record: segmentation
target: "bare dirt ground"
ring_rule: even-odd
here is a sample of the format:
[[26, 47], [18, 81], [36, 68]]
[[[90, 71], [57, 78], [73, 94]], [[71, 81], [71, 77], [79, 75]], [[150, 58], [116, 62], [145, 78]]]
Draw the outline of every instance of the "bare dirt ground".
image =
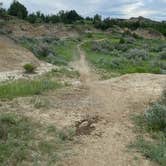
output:
[[[146, 74], [130, 74], [104, 81], [99, 81], [97, 76], [91, 69], [86, 61], [84, 53], [78, 44], [78, 51], [80, 55], [80, 59], [73, 62], [72, 66], [80, 72], [80, 78], [74, 86], [50, 92], [45, 93], [40, 96], [36, 96], [23, 98], [18, 98], [11, 101], [6, 101], [0, 102], [0, 111], [5, 112], [15, 112], [23, 114], [43, 124], [53, 124], [60, 128], [66, 128], [71, 127], [76, 129], [76, 136], [71, 150], [69, 150], [69, 156], [65, 157], [61, 162], [54, 165], [63, 166], [142, 166], [152, 166], [156, 164], [149, 161], [136, 152], [126, 147], [135, 140], [136, 135], [134, 131], [134, 126], [131, 117], [134, 115], [142, 113], [149, 105], [151, 103], [159, 98], [166, 83], [166, 76], [162, 75]], [[39, 101], [44, 105], [41, 107], [35, 107]]]

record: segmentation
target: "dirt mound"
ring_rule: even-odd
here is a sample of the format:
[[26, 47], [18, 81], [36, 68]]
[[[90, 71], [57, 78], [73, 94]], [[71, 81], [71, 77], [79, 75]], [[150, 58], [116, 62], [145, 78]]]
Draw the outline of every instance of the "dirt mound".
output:
[[29, 51], [28, 50], [21, 47], [17, 45], [11, 40], [8, 38], [4, 36], [0, 36], [0, 71], [9, 71], [22, 69], [22, 66], [27, 63], [32, 63], [37, 66], [40, 66], [41, 62]]
[[148, 86], [151, 90], [152, 86], [153, 88], [152, 84], [155, 84], [161, 87], [163, 87], [165, 84], [166, 76], [164, 75], [160, 75], [144, 73], [138, 73], [134, 74], [127, 74], [120, 77], [109, 79], [111, 80], [102, 81], [99, 83], [104, 84], [112, 84], [116, 85], [117, 83], [117, 87], [120, 88], [120, 86], [121, 86], [127, 89], [132, 89], [132, 91], [135, 87], [135, 89], [139, 89], [141, 87], [146, 87], [147, 90]]
[[156, 39], [156, 38], [160, 39], [164, 39], [164, 37], [160, 32], [153, 30], [155, 29], [148, 28], [150, 29], [144, 29], [140, 28], [135, 31], [134, 32], [139, 36], [149, 39]]

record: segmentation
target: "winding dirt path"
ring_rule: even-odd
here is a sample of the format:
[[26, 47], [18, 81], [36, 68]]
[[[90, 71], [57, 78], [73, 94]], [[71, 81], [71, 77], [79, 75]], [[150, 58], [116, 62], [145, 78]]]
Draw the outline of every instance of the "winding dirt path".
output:
[[125, 75], [120, 77], [105, 81], [98, 81], [98, 78], [96, 74], [92, 72], [86, 60], [84, 53], [81, 49], [81, 45], [78, 45], [78, 51], [80, 55], [80, 59], [74, 62], [73, 67], [80, 72], [81, 77], [80, 78], [82, 85], [88, 88], [88, 93], [90, 102], [92, 103], [88, 113], [87, 113], [89, 117], [97, 117], [98, 120], [92, 124], [95, 129], [90, 135], [83, 135], [79, 136], [80, 143], [73, 146], [74, 151], [73, 156], [69, 158], [65, 159], [62, 165], [67, 166], [134, 166], [151, 166], [155, 165], [155, 164], [144, 158], [139, 154], [130, 150], [127, 146], [135, 139], [135, 135], [133, 131], [134, 127], [130, 116], [143, 112], [147, 108], [149, 104], [157, 99], [161, 94], [166, 82], [166, 76], [162, 75], [146, 74], [137, 74]]

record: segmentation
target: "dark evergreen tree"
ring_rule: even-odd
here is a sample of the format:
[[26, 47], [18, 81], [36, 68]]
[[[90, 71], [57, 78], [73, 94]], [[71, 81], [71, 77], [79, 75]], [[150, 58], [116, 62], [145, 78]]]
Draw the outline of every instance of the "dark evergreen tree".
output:
[[6, 11], [3, 7], [3, 3], [0, 3], [0, 17], [5, 17], [7, 15]]
[[58, 15], [60, 19], [60, 21], [64, 23], [71, 24], [72, 23], [83, 19], [75, 10], [67, 11], [66, 12], [62, 10], [62, 11], [59, 12]]
[[31, 23], [36, 23], [36, 19], [37, 19], [36, 15], [33, 13], [29, 15], [28, 14], [27, 20]]
[[49, 22], [53, 23], [57, 23], [60, 22], [60, 17], [57, 15], [53, 15], [49, 17]]
[[93, 23], [96, 28], [100, 28], [101, 27], [102, 19], [100, 15], [96, 14], [93, 19]]
[[28, 13], [27, 9], [26, 8], [26, 7], [16, 0], [14, 0], [10, 6], [10, 8], [8, 10], [9, 15], [16, 16], [21, 19], [25, 19], [27, 17]]
[[82, 20], [82, 17], [74, 10], [70, 10], [72, 11], [66, 12], [66, 17], [67, 23], [72, 23], [77, 21]]

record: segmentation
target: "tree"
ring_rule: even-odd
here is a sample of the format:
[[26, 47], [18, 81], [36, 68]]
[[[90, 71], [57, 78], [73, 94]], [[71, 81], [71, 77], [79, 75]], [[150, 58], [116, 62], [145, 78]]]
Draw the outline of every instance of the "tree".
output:
[[9, 15], [15, 16], [21, 19], [25, 19], [27, 17], [28, 13], [28, 12], [25, 6], [20, 3], [16, 0], [14, 0], [10, 6], [10, 8], [8, 10]]
[[43, 14], [39, 11], [37, 11], [36, 14], [36, 23], [41, 23], [45, 21], [45, 17], [44, 14]]
[[89, 21], [93, 21], [93, 18], [92, 18], [88, 16], [88, 17], [85, 18], [85, 20]]
[[66, 12], [66, 18], [68, 22], [68, 23], [72, 23], [78, 21], [78, 20], [82, 20], [82, 17], [74, 10], [70, 10], [72, 11]]
[[110, 18], [107, 18], [105, 19], [98, 25], [100, 29], [101, 28], [103, 30], [105, 30], [111, 27], [111, 25]]
[[66, 12], [62, 10], [62, 11], [59, 12], [58, 15], [60, 19], [61, 22], [65, 23], [69, 24], [67, 23], [71, 24], [72, 23], [83, 19], [75, 10], [67, 11]]
[[36, 15], [33, 13], [31, 14], [29, 14], [27, 18], [28, 21], [33, 24], [34, 23], [36, 23], [36, 19], [37, 19]]
[[3, 7], [3, 3], [1, 2], [0, 2], [0, 16], [2, 16], [3, 10], [2, 5]]
[[102, 22], [102, 19], [100, 15], [96, 14], [93, 19], [93, 23], [96, 28], [99, 28]]
[[3, 3], [0, 2], [0, 17], [2, 17], [6, 16], [6, 11], [7, 10], [3, 9]]
[[57, 15], [52, 15], [51, 17], [50, 15], [49, 22], [53, 23], [57, 23], [60, 22], [60, 17]]

